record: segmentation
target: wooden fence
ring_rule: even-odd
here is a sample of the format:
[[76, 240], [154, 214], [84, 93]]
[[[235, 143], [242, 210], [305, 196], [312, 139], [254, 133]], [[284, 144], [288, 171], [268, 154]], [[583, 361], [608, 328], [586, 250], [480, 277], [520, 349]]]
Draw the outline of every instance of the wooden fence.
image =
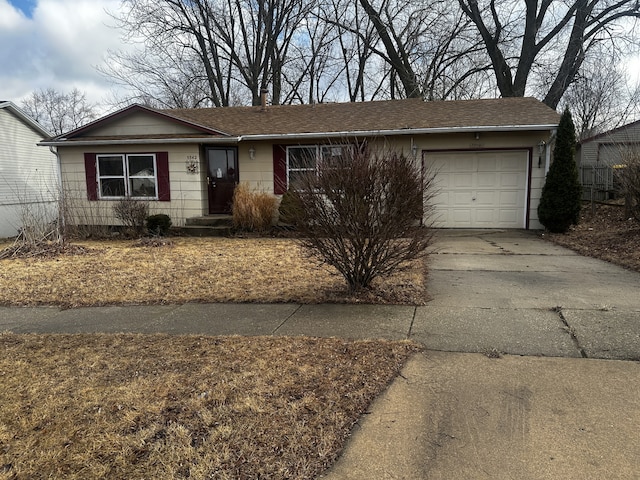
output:
[[583, 195], [581, 199], [591, 201], [603, 201], [615, 198], [617, 190], [617, 185], [615, 179], [614, 170], [611, 166], [605, 165], [580, 165], [579, 170], [580, 180], [583, 187]]

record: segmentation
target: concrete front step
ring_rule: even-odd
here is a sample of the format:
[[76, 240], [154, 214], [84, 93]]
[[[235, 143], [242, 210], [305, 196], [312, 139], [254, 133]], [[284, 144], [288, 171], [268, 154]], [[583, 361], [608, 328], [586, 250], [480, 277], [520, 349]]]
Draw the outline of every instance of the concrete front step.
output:
[[232, 228], [232, 215], [219, 214], [217, 215], [209, 215], [198, 217], [186, 218], [186, 226], [194, 226], [217, 227], [225, 227]]

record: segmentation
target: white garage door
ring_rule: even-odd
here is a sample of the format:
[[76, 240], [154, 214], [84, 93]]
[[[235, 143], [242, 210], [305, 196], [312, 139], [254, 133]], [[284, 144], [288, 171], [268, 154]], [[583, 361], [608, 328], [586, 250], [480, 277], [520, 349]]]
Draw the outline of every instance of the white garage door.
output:
[[475, 152], [461, 152], [425, 153], [426, 164], [437, 171], [436, 182], [438, 193], [434, 199], [435, 209], [435, 226], [442, 228], [526, 228], [525, 217], [528, 162], [528, 151], [477, 151]]

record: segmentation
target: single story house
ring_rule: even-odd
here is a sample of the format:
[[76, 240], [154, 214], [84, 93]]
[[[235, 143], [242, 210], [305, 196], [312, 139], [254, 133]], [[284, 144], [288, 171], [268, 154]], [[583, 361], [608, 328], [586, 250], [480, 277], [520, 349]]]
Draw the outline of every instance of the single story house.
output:
[[617, 128], [583, 139], [578, 143], [576, 151], [576, 161], [579, 167], [581, 180], [584, 190], [583, 199], [604, 200], [608, 199], [616, 194], [615, 170], [625, 164], [624, 156], [630, 153], [640, 154], [640, 121], [636, 121]]
[[9, 101], [0, 101], [0, 238], [15, 236], [21, 228], [25, 227], [24, 222], [47, 222], [55, 220], [57, 215], [57, 202], [59, 187], [59, 169], [56, 156], [47, 148], [37, 147], [38, 142], [48, 138], [52, 135], [14, 104]]
[[[263, 106], [158, 110], [134, 104], [80, 128], [39, 144], [58, 148], [65, 190], [78, 192], [74, 209], [89, 211], [125, 197], [149, 199], [152, 213], [167, 213], [178, 227], [190, 218], [229, 212], [234, 189], [237, 182], [247, 182], [252, 189], [282, 195], [297, 172], [312, 169], [327, 156], [339, 154], [341, 147], [357, 141], [402, 150], [426, 167], [436, 169], [439, 192], [435, 201], [437, 212], [436, 226], [451, 228], [541, 228], [537, 215], [537, 207], [550, 158], [549, 144], [557, 127], [559, 114], [534, 98], [514, 98], [427, 102], [417, 99], [364, 102], [269, 106], [263, 97]], [[104, 208], [101, 221], [117, 223]], [[314, 158], [311, 162], [300, 160], [310, 155]]]

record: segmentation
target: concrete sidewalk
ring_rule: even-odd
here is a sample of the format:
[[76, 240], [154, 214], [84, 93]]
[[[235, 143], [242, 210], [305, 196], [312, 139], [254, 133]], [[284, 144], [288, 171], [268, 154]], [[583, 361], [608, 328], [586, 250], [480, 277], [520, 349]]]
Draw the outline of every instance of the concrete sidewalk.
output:
[[[343, 456], [325, 476], [330, 479], [529, 479], [640, 478], [640, 374], [640, 353], [640, 275], [600, 261], [583, 257], [544, 241], [527, 232], [441, 231], [430, 265], [429, 290], [433, 298], [427, 306], [204, 304], [87, 308], [61, 310], [54, 308], [0, 308], [0, 331], [27, 332], [122, 332], [223, 335], [300, 335], [369, 338], [411, 339], [425, 345], [427, 351], [412, 358], [394, 384], [378, 399], [356, 429]], [[503, 354], [501, 358], [490, 358], [482, 353]]]

